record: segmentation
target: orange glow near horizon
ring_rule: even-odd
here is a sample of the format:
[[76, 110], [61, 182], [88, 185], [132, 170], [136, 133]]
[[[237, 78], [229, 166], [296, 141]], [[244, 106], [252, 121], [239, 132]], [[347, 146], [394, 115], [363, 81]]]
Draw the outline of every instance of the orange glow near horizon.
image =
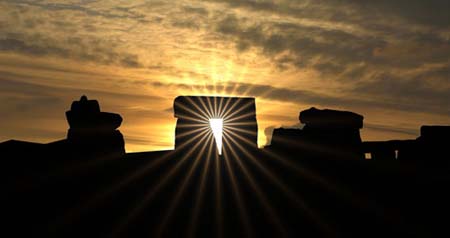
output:
[[[46, 143], [66, 138], [68, 126], [64, 116], [72, 101], [84, 94], [99, 101], [102, 111], [118, 113], [125, 119], [119, 129], [125, 137], [126, 152], [135, 152], [173, 149], [175, 121], [172, 113], [173, 99], [180, 95], [255, 97], [257, 106], [258, 146], [262, 147], [270, 141], [271, 131], [278, 127], [300, 127], [298, 116], [300, 111], [312, 107], [354, 111], [365, 116], [364, 128], [361, 132], [363, 140], [415, 139], [419, 134], [420, 126], [426, 124], [448, 124], [450, 120], [448, 109], [448, 72], [449, 64], [448, 29], [433, 21], [415, 22], [419, 19], [430, 19], [436, 16], [407, 18], [410, 14], [394, 13], [392, 9], [406, 9], [395, 7], [385, 11], [386, 17], [366, 18], [368, 7], [356, 4], [291, 1], [287, 6], [284, 1], [274, 1], [273, 8], [264, 10], [248, 6], [210, 1], [161, 1], [156, 4], [141, 0], [129, 1], [112, 1], [101, 4], [95, 1], [73, 1], [53, 0], [37, 2], [1, 2], [0, 36], [0, 94], [2, 122], [0, 126], [0, 142], [12, 139]], [[335, 13], [353, 12], [336, 20]], [[424, 10], [413, 14], [428, 14]]]

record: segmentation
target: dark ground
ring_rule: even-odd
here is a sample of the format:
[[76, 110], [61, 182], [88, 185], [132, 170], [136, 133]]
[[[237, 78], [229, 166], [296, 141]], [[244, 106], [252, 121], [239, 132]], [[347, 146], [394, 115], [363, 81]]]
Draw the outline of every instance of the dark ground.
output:
[[449, 188], [450, 176], [448, 162], [428, 163], [417, 161], [380, 161], [370, 160], [346, 161], [329, 159], [315, 160], [293, 155], [275, 154], [266, 149], [234, 154], [225, 149], [223, 157], [189, 154], [189, 150], [127, 154], [119, 157], [109, 156], [84, 156], [66, 152], [64, 142], [54, 143], [51, 151], [31, 145], [25, 150], [4, 152], [2, 158], [2, 180], [6, 181], [2, 187], [2, 237], [11, 232], [17, 236], [31, 234], [35, 237], [88, 237], [172, 236], [179, 237], [217, 236], [222, 237], [318, 237], [373, 237], [397, 235], [403, 237], [448, 237]]

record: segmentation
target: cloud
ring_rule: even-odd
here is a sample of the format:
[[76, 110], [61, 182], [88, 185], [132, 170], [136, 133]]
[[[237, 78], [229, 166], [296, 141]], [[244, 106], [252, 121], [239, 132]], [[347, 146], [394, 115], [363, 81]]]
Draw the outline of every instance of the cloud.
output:
[[[395, 1], [385, 0], [374, 1], [368, 0], [337, 0], [315, 1], [305, 0], [307, 1], [289, 0], [272, 1], [240, 0], [233, 0], [224, 2], [217, 0], [209, 0], [212, 2], [218, 2], [226, 4], [234, 8], [245, 8], [251, 11], [262, 11], [271, 13], [299, 18], [319, 18], [336, 21], [351, 21], [356, 22], [357, 19], [365, 18], [367, 22], [373, 21], [381, 15], [387, 18], [394, 16], [409, 22], [446, 27], [450, 25], [450, 18], [447, 11], [449, 9], [450, 3], [445, 0], [431, 0], [427, 1], [417, 0], [399, 0]], [[359, 23], [364, 25], [364, 22]]]
[[410, 136], [418, 136], [418, 129], [416, 128], [400, 128], [396, 126], [383, 125], [379, 124], [366, 123], [365, 122], [364, 127], [368, 129], [375, 130], [383, 132], [404, 134]]
[[[324, 29], [319, 27], [304, 26], [297, 24], [275, 23], [256, 23], [248, 25], [245, 19], [238, 19], [233, 14], [218, 21], [216, 29], [218, 33], [222, 34], [229, 37], [236, 42], [237, 49], [241, 51], [254, 47], [260, 49], [263, 54], [270, 57], [280, 65], [284, 65], [288, 63], [293, 66], [302, 69], [309, 67], [313, 67], [323, 73], [328, 71], [331, 73], [342, 71], [349, 63], [368, 62], [374, 62], [375, 60], [373, 53], [376, 49], [384, 47], [386, 41], [370, 36], [359, 36], [341, 31]], [[276, 57], [282, 55], [284, 57]]]
[[[0, 39], [0, 51], [17, 53], [34, 56], [55, 56], [63, 58], [70, 58], [85, 61], [89, 61], [107, 65], [110, 64], [116, 64], [124, 67], [137, 68], [142, 67], [142, 65], [139, 61], [138, 56], [134, 54], [115, 52], [114, 48], [108, 47], [109, 43], [100, 41], [102, 40], [70, 38], [66, 39], [66, 42], [71, 44], [58, 46], [58, 40], [38, 36], [40, 37], [37, 39], [33, 37], [25, 41], [21, 39], [9, 38]], [[27, 38], [25, 35], [23, 38]]]
[[69, 53], [69, 51], [65, 49], [59, 48], [52, 46], [43, 46], [28, 44], [23, 41], [17, 39], [11, 38], [7, 38], [3, 39], [0, 39], [0, 51], [4, 51], [15, 52], [23, 54], [31, 55], [35, 56], [52, 55], [56, 55], [62, 57], [67, 57]]
[[276, 127], [274, 126], [268, 126], [270, 127], [266, 127], [264, 130], [264, 133], [266, 138], [266, 142], [265, 145], [270, 145], [271, 140], [273, 132]]
[[[254, 47], [261, 49], [261, 52], [279, 63], [288, 63], [299, 68], [312, 67], [323, 73], [336, 73], [343, 70], [351, 64], [363, 62], [372, 64], [372, 68], [377, 67], [387, 68], [408, 66], [415, 67], [426, 62], [445, 62], [450, 51], [449, 42], [432, 33], [426, 34], [405, 32], [401, 29], [393, 36], [378, 34], [359, 34], [336, 29], [330, 29], [319, 26], [309, 26], [298, 23], [280, 23], [268, 21], [253, 22], [245, 17], [239, 18], [234, 15], [229, 15], [217, 21], [216, 31], [234, 41], [238, 50], [244, 50]], [[282, 53], [284, 57], [277, 58]]]
[[208, 15], [209, 13], [208, 9], [206, 9], [202, 7], [185, 6], [181, 9], [186, 13], [190, 13], [198, 15]]
[[[87, 19], [92, 15], [96, 15], [94, 10], [90, 10], [78, 5], [61, 4], [57, 3], [51, 4], [24, 1], [20, 1], [0, 6], [6, 17], [8, 24], [0, 28], [0, 51], [42, 57], [55, 57], [72, 59], [84, 62], [91, 62], [108, 65], [118, 65], [123, 67], [136, 68], [144, 67], [139, 55], [130, 51], [120, 40], [102, 36], [102, 32], [106, 29], [99, 25], [99, 20], [91, 19]], [[70, 11], [80, 11], [86, 13], [88, 16], [77, 15]], [[106, 15], [103, 17], [113, 17], [116, 15]], [[93, 29], [102, 29], [101, 33]], [[70, 10], [67, 12], [59, 12], [64, 10]]]
[[149, 102], [153, 101], [164, 100], [164, 98], [158, 96], [152, 95], [133, 94], [117, 92], [99, 90], [83, 88], [71, 88], [57, 85], [53, 86], [41, 85], [36, 83], [26, 82], [22, 82], [12, 79], [16, 77], [22, 78], [21, 74], [13, 74], [5, 72], [0, 71], [0, 86], [1, 84], [0, 96], [8, 95], [13, 94], [30, 97], [34, 96], [47, 97], [54, 95], [59, 98], [66, 98], [70, 95], [74, 95], [67, 100], [78, 99], [82, 94], [91, 95], [95, 95], [98, 97], [114, 98], [116, 100], [131, 101], [135, 101], [140, 100]]
[[450, 6], [449, 1], [443, 0], [430, 0], [426, 1], [418, 0], [398, 0], [394, 1], [384, 0], [374, 1], [366, 0], [362, 1], [348, 0], [343, 3], [351, 3], [358, 7], [358, 9], [365, 9], [364, 15], [371, 11], [381, 12], [388, 15], [394, 15], [403, 18], [407, 21], [412, 21], [412, 22], [440, 27], [446, 27], [450, 26], [450, 17], [448, 13]]
[[82, 13], [90, 16], [97, 17], [97, 16], [106, 18], [111, 19], [130, 19], [141, 20], [145, 18], [145, 16], [138, 14], [134, 12], [128, 7], [122, 7], [110, 8], [107, 10], [98, 10], [91, 7], [84, 7], [95, 1], [89, 1], [79, 5], [73, 4], [69, 4], [62, 2], [44, 3], [40, 1], [13, 0], [9, 1], [5, 1], [12, 4], [22, 6], [38, 7], [46, 10], [53, 11], [73, 11]]
[[[449, 114], [450, 24], [447, 11], [449, 2], [445, 0], [400, 0], [396, 1], [342, 0], [294, 0], [166, 1], [160, 0], [112, 1], [65, 1], [61, 0], [43, 1], [10, 0], [0, 2], [0, 87], [0, 97], [8, 101], [11, 107], [19, 113], [44, 114], [44, 105], [62, 111], [83, 92], [105, 100], [110, 107], [122, 110], [134, 120], [141, 114], [149, 118], [153, 114], [165, 117], [158, 113], [171, 105], [168, 98], [180, 92], [214, 92], [215, 87], [231, 93], [260, 97], [267, 104], [283, 102], [298, 105], [314, 105], [362, 110], [416, 112], [443, 118]], [[291, 121], [275, 107], [265, 119], [278, 125]], [[168, 95], [161, 98], [145, 97], [144, 92], [148, 94], [155, 92]], [[157, 109], [144, 108], [150, 101]], [[62, 98], [63, 102], [56, 103], [58, 98]], [[70, 65], [60, 66], [69, 61]], [[222, 82], [215, 85], [210, 82]], [[153, 139], [148, 143], [157, 143]]]
[[[420, 111], [434, 112], [442, 114], [450, 114], [448, 107], [450, 103], [450, 89], [448, 75], [444, 76], [448, 72], [448, 68], [446, 69], [440, 69], [431, 73], [428, 73], [416, 76], [409, 79], [402, 79], [390, 74], [381, 74], [377, 75], [370, 81], [365, 81], [359, 82], [355, 88], [351, 90], [355, 94], [371, 98], [374, 100], [395, 102], [398, 106], [398, 109], [408, 110], [408, 109]], [[430, 83], [433, 74], [437, 75], [438, 79], [443, 76], [441, 83], [439, 81], [437, 86]]]
[[[384, 71], [399, 68], [410, 70], [426, 63], [446, 62], [450, 53], [449, 40], [450, 31], [448, 27], [450, 23], [449, 16], [443, 9], [448, 9], [449, 1], [399, 1], [317, 1], [280, 1], [276, 3], [269, 1], [234, 0], [226, 2], [230, 7], [246, 9], [247, 13], [239, 14], [232, 12], [225, 16], [217, 14], [215, 31], [226, 38], [235, 42], [236, 48], [241, 51], [253, 48], [260, 49], [263, 54], [271, 58], [280, 69], [286, 69], [291, 65], [301, 70], [310, 68], [314, 69], [326, 77], [340, 78], [333, 76], [350, 68], [355, 64], [363, 62], [371, 66], [363, 73], [368, 74], [372, 70]], [[261, 11], [268, 17], [256, 20], [246, 15]], [[274, 17], [269, 14], [278, 14]]]
[[[178, 83], [173, 84], [160, 82], [152, 82], [151, 85], [155, 87], [172, 88], [198, 91], [205, 89], [208, 91], [214, 91], [215, 89], [242, 96], [252, 96], [268, 100], [272, 100], [300, 104], [319, 105], [329, 107], [366, 107], [388, 109], [394, 109], [404, 111], [425, 112], [448, 115], [450, 112], [444, 105], [448, 105], [448, 99], [449, 91], [442, 92], [440, 95], [433, 96], [437, 91], [432, 89], [426, 90], [425, 88], [419, 89], [413, 89], [412, 85], [397, 86], [395, 90], [406, 90], [398, 92], [402, 95], [408, 94], [407, 90], [415, 90], [431, 101], [418, 103], [413, 93], [400, 101], [396, 100], [396, 95], [388, 100], [382, 99], [375, 97], [367, 97], [367, 99], [361, 96], [353, 95], [337, 96], [322, 94], [307, 90], [280, 88], [269, 85], [259, 84], [253, 84], [234, 82], [227, 82], [226, 84], [206, 85], [197, 85]], [[385, 93], [383, 89], [377, 90], [368, 84], [354, 90], [362, 92], [360, 94], [370, 94]], [[383, 83], [378, 82], [374, 85], [382, 85]], [[389, 87], [387, 84], [382, 87]]]
[[[393, 109], [407, 111], [424, 111], [446, 115], [450, 113], [446, 106], [449, 102], [448, 71], [450, 67], [448, 60], [450, 52], [449, 29], [445, 28], [449, 23], [448, 14], [443, 12], [442, 8], [448, 5], [448, 1], [432, 1], [428, 3], [421, 1], [412, 1], [410, 6], [406, 1], [392, 3], [392, 1], [323, 1], [280, 1], [276, 3], [269, 1], [245, 1], [237, 0], [225, 3], [234, 8], [243, 8], [245, 13], [232, 12], [225, 16], [219, 15], [215, 21], [215, 31], [234, 44], [238, 52], [244, 52], [254, 48], [270, 60], [281, 71], [314, 70], [318, 75], [313, 81], [320, 81], [324, 86], [330, 82], [340, 84], [340, 90], [330, 95], [316, 95], [304, 90], [285, 90], [280, 96], [268, 94], [271, 99], [323, 104], [332, 106], [341, 105], [363, 106]], [[246, 15], [261, 11], [268, 17], [256, 20]], [[421, 71], [417, 70], [431, 65], [440, 65], [437, 69]], [[332, 96], [340, 92], [342, 96]], [[430, 11], [419, 11], [426, 8]], [[283, 98], [283, 94], [290, 97]], [[437, 15], [432, 15], [435, 10]], [[278, 17], [273, 17], [268, 12]]]

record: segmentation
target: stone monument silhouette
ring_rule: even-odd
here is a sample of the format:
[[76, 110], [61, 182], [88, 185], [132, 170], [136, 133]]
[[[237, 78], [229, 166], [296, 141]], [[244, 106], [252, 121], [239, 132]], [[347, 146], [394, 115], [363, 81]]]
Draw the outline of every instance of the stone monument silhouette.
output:
[[84, 94], [79, 101], [74, 101], [71, 106], [70, 110], [66, 112], [66, 117], [70, 127], [67, 136], [67, 141], [70, 147], [74, 149], [75, 152], [88, 153], [116, 154], [120, 155], [125, 154], [124, 142], [122, 134], [117, 129], [121, 124], [122, 118], [119, 114], [106, 112], [101, 112], [99, 104], [97, 100], [89, 100]]
[[[178, 96], [174, 102], [174, 115], [177, 119], [175, 133], [175, 150], [191, 148], [198, 142], [190, 139], [195, 135], [199, 133], [204, 129], [209, 129], [209, 119], [223, 119], [223, 135], [222, 142], [225, 153], [232, 149], [237, 154], [241, 149], [236, 144], [241, 145], [248, 149], [257, 149], [257, 138], [258, 130], [256, 118], [255, 98], [231, 97], [218, 97], [196, 96]], [[218, 153], [218, 149], [214, 147], [214, 153]], [[210, 132], [207, 136], [213, 136]]]
[[274, 130], [271, 143], [270, 149], [289, 154], [296, 157], [319, 158], [325, 158], [358, 160], [364, 157], [361, 147], [362, 143], [359, 130], [363, 127], [363, 116], [352, 112], [326, 109], [320, 110], [313, 107], [300, 112], [299, 119], [301, 123], [306, 125], [301, 129], [289, 129], [279, 128]]

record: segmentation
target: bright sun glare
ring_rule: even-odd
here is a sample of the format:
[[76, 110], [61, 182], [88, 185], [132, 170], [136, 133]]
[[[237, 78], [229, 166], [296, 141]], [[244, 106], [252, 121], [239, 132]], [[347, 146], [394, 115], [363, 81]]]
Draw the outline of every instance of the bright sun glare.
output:
[[223, 124], [223, 119], [219, 118], [212, 118], [208, 120], [213, 133], [218, 151], [220, 156], [222, 153], [222, 142]]

